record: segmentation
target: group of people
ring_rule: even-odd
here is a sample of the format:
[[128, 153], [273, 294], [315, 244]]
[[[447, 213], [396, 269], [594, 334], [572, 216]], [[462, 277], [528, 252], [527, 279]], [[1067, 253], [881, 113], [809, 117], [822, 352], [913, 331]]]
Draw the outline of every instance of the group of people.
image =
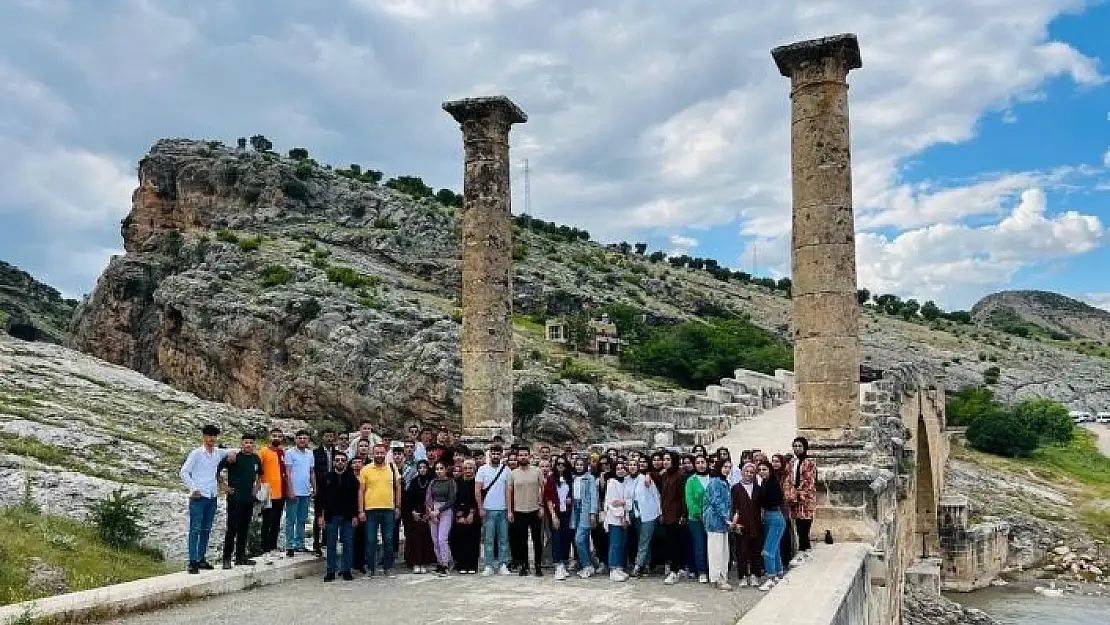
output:
[[[189, 572], [214, 568], [205, 557], [218, 494], [227, 494], [228, 522], [223, 548], [223, 568], [257, 563], [245, 553], [255, 505], [262, 507], [261, 550], [266, 565], [283, 556], [276, 543], [284, 510], [286, 559], [303, 552], [326, 557], [325, 581], [354, 579], [354, 572], [392, 577], [402, 532], [404, 565], [416, 573], [542, 576], [543, 566], [553, 567], [555, 580], [606, 574], [615, 582], [659, 573], [667, 585], [691, 578], [730, 591], [730, 570], [735, 567], [739, 585], [769, 590], [785, 575], [786, 567], [803, 564], [811, 555], [810, 531], [816, 506], [816, 467], [804, 437], [794, 439], [791, 453], [768, 455], [760, 450], [747, 450], [736, 463], [724, 446], [713, 452], [698, 444], [685, 454], [673, 450], [579, 453], [569, 444], [557, 452], [548, 447], [506, 446], [498, 440], [482, 451], [455, 444], [449, 432], [410, 427], [403, 441], [382, 439], [365, 420], [354, 437], [325, 428], [319, 446], [309, 450], [309, 433], [298, 431], [290, 448], [281, 429], [270, 430], [268, 445], [256, 451], [252, 435], [244, 435], [237, 450], [217, 447], [218, 428], [205, 426], [202, 446], [190, 453], [180, 473], [190, 491]], [[313, 510], [311, 550], [304, 545], [310, 506]]]

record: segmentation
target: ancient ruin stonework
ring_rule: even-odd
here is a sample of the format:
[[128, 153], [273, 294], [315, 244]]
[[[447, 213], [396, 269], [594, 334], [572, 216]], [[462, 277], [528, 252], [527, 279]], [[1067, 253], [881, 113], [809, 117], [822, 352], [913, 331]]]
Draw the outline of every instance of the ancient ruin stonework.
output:
[[859, 424], [859, 313], [857, 296], [849, 130], [846, 77], [850, 70], [861, 67], [860, 50], [855, 35], [841, 35], [776, 47], [771, 53], [781, 73], [791, 79], [792, 194], [793, 200], [792, 249], [793, 302], [798, 426], [802, 433], [816, 439], [839, 437], [843, 430]]
[[462, 127], [465, 155], [464, 204], [462, 219], [462, 328], [460, 338], [462, 373], [462, 424], [464, 432], [484, 421], [512, 422], [513, 361], [513, 346], [511, 320], [512, 300], [511, 264], [512, 230], [510, 203], [510, 168], [508, 135], [512, 124], [527, 122], [527, 115], [504, 95], [456, 100], [444, 103], [443, 107]]

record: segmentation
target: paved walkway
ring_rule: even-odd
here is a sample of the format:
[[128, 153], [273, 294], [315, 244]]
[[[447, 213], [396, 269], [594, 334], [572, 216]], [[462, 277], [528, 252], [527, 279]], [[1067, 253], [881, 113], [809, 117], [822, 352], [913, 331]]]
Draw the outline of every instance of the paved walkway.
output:
[[1091, 423], [1087, 423], [1082, 426], [1095, 433], [1097, 437], [1098, 447], [1103, 454], [1110, 457], [1110, 426], [1105, 424]]
[[663, 586], [661, 578], [651, 577], [620, 584], [601, 578], [555, 582], [549, 574], [543, 578], [452, 576], [444, 580], [431, 575], [402, 574], [393, 580], [356, 578], [353, 582], [336, 581], [325, 585], [319, 578], [301, 580], [201, 601], [108, 622], [132, 625], [287, 625], [311, 623], [364, 623], [398, 625], [423, 625], [457, 623], [533, 623], [539, 625], [633, 625], [647, 623], [654, 625], [732, 625], [763, 596], [757, 590], [747, 589], [721, 592], [707, 584], [684, 582], [672, 587]]
[[713, 448], [724, 446], [728, 448], [732, 457], [738, 459], [744, 449], [761, 449], [769, 454], [787, 452], [796, 433], [795, 401], [768, 410], [749, 420], [735, 425], [727, 435], [716, 441], [708, 447]]

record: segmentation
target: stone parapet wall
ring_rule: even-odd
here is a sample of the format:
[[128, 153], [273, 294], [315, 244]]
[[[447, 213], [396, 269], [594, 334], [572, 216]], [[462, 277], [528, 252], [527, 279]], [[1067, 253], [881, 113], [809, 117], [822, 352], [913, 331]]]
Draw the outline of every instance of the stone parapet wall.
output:
[[966, 530], [959, 529], [942, 534], [939, 541], [940, 549], [943, 556], [941, 574], [943, 590], [967, 592], [988, 586], [993, 580], [997, 579], [1005, 566], [1009, 553], [1010, 523], [1003, 521], [993, 521], [972, 526]]

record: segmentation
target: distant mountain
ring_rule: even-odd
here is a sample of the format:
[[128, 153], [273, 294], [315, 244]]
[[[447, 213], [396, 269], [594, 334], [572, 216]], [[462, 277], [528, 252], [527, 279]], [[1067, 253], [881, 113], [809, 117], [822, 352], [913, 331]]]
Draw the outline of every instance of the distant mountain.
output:
[[26, 272], [8, 263], [0, 261], [0, 329], [17, 338], [25, 340], [61, 343], [67, 338], [69, 325], [78, 304], [76, 300], [66, 299], [54, 288], [40, 282]]
[[972, 315], [975, 322], [1020, 336], [1043, 336], [1051, 339], [1086, 341], [1110, 345], [1110, 312], [1054, 292], [1030, 290], [1023, 291], [1004, 291], [986, 296], [973, 306]]

